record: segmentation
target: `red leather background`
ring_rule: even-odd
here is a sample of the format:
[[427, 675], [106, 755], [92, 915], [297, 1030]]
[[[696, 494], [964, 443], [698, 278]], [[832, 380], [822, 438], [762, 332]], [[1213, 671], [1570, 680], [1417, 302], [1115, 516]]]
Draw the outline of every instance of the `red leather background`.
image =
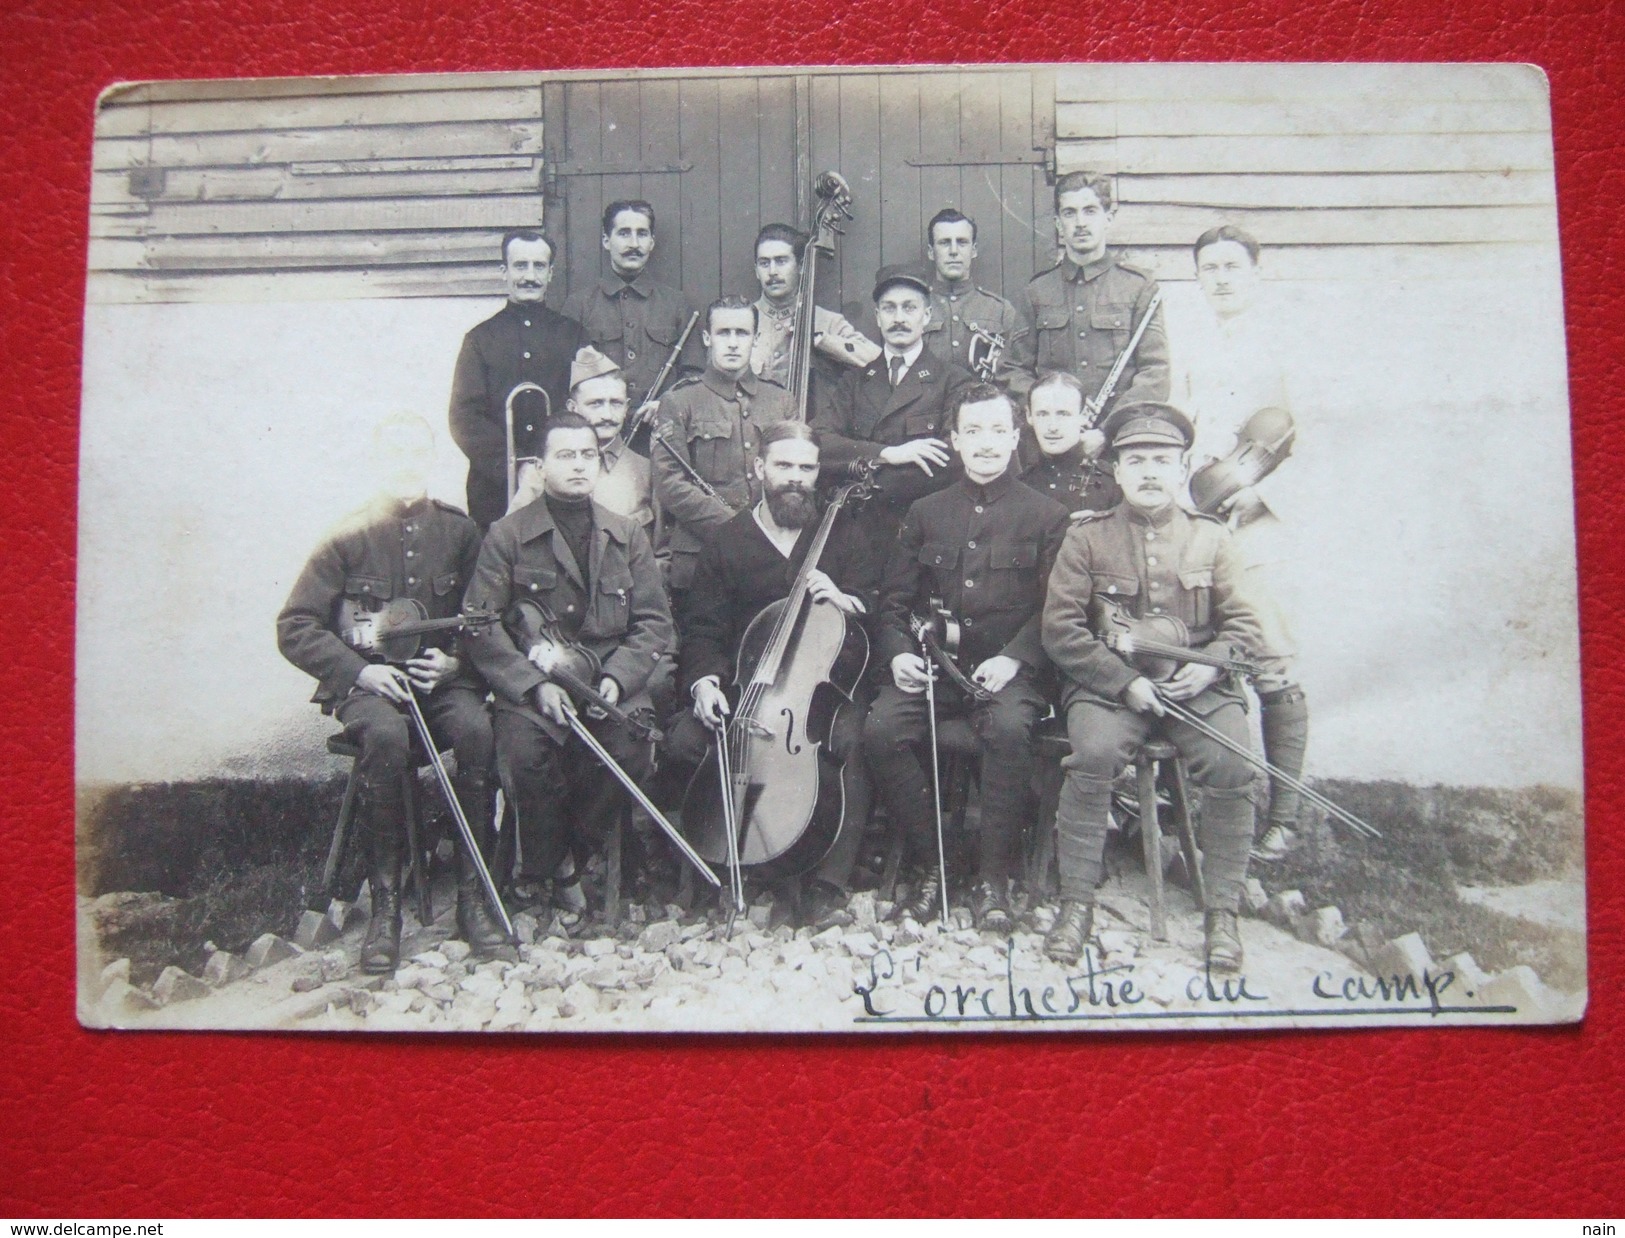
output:
[[[1051, 0], [875, 4], [852, 11], [808, 1], [530, 4], [255, 0], [0, 4], [0, 80], [8, 140], [0, 160], [4, 551], [6, 708], [0, 716], [0, 1040], [4, 1047], [0, 1212], [11, 1216], [558, 1213], [1561, 1214], [1618, 1218], [1625, 1206], [1621, 795], [1622, 640], [1620, 409], [1625, 243], [1617, 212], [1625, 175], [1619, 136], [1625, 9], [1602, 0], [1189, 0], [1110, 7]], [[598, 66], [997, 59], [1527, 60], [1545, 67], [1553, 86], [1576, 456], [1588, 745], [1592, 1014], [1577, 1030], [833, 1039], [385, 1038], [91, 1034], [78, 1028], [73, 1010], [72, 725], [76, 435], [90, 133], [94, 96], [114, 79]]]

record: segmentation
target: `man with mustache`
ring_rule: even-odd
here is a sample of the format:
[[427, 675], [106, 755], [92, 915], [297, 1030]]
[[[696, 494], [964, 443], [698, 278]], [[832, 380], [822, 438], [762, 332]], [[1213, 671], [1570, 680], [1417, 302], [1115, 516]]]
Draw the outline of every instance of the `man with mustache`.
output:
[[[791, 385], [791, 357], [801, 272], [809, 237], [789, 225], [775, 222], [760, 229], [755, 246], [755, 273], [763, 295], [755, 302], [760, 324], [750, 357], [751, 371], [788, 389]], [[863, 366], [878, 356], [878, 348], [841, 315], [820, 306], [814, 306], [814, 387], [834, 376], [825, 373], [819, 362], [837, 363], [841, 366]]]
[[926, 334], [935, 352], [969, 368], [976, 330], [1003, 336], [1007, 355], [1020, 326], [1015, 306], [1005, 298], [974, 283], [972, 265], [976, 255], [977, 222], [953, 207], [942, 209], [928, 222], [926, 256], [933, 269], [931, 281], [931, 318]]
[[469, 514], [483, 530], [503, 515], [508, 505], [506, 411], [509, 395], [520, 382], [537, 383], [546, 393], [546, 401], [515, 400], [515, 455], [536, 457], [539, 435], [548, 413], [562, 412], [569, 394], [571, 361], [586, 339], [581, 325], [542, 304], [554, 272], [555, 245], [539, 231], [510, 231], [502, 241], [502, 276], [509, 300], [499, 312], [467, 332], [456, 363], [448, 418], [454, 439], [469, 461], [467, 488]]
[[708, 307], [702, 337], [708, 355], [704, 374], [677, 384], [660, 399], [650, 451], [657, 497], [668, 525], [671, 560], [668, 583], [675, 596], [690, 588], [700, 550], [711, 532], [759, 500], [761, 484], [750, 469], [763, 428], [794, 415], [792, 400], [784, 389], [752, 372], [749, 363], [757, 328], [758, 311], [740, 296], [720, 298]]
[[845, 372], [814, 418], [826, 471], [860, 461], [876, 465], [879, 492], [865, 510], [865, 522], [878, 556], [884, 557], [911, 503], [952, 483], [955, 457], [944, 437], [943, 420], [953, 398], [973, 380], [968, 370], [934, 352], [924, 336], [931, 319], [929, 279], [914, 267], [893, 265], [880, 271], [872, 294], [884, 344], [883, 354], [862, 369]]
[[978, 929], [1003, 934], [1013, 929], [1008, 890], [1010, 860], [1023, 827], [1035, 814], [1033, 727], [1047, 710], [1048, 667], [1038, 631], [1046, 578], [1068, 523], [1066, 509], [1015, 480], [1012, 466], [1017, 436], [1016, 412], [1010, 398], [993, 385], [974, 384], [955, 397], [947, 429], [964, 473], [951, 486], [913, 503], [887, 562], [875, 659], [886, 675], [866, 723], [864, 744], [871, 774], [893, 821], [903, 829], [914, 875], [912, 894], [898, 910], [923, 921], [938, 913], [941, 893], [927, 752], [926, 664], [909, 626], [910, 614], [929, 614], [933, 597], [940, 600], [962, 626], [961, 666], [991, 696], [985, 703], [967, 699], [939, 675], [936, 696], [939, 717], [968, 716], [981, 754], [981, 830], [978, 880], [971, 891], [971, 907]]
[[1063, 677], [1062, 705], [1071, 746], [1056, 819], [1063, 905], [1044, 946], [1049, 957], [1068, 966], [1077, 963], [1089, 941], [1114, 782], [1146, 740], [1158, 736], [1176, 745], [1187, 760], [1192, 782], [1202, 790], [1198, 841], [1207, 900], [1205, 923], [1207, 966], [1215, 973], [1238, 973], [1244, 961], [1237, 916], [1254, 828], [1250, 765], [1225, 747], [1168, 714], [1162, 702], [1173, 700], [1240, 745], [1248, 744], [1245, 697], [1232, 675], [1211, 667], [1185, 662], [1169, 679], [1154, 685], [1129, 659], [1097, 637], [1105, 601], [1114, 602], [1134, 618], [1169, 615], [1186, 624], [1192, 648], [1220, 657], [1242, 658], [1259, 647], [1259, 620], [1241, 585], [1241, 565], [1222, 521], [1185, 512], [1176, 501], [1185, 484], [1193, 428], [1187, 416], [1165, 402], [1120, 405], [1105, 428], [1124, 501], [1109, 512], [1092, 515], [1069, 530], [1050, 579], [1042, 624], [1042, 646]]
[[[569, 293], [562, 312], [581, 323], [590, 342], [620, 366], [626, 380], [628, 401], [642, 414], [652, 385], [686, 326], [692, 308], [683, 292], [653, 279], [647, 268], [656, 246], [656, 217], [654, 207], [644, 200], [611, 201], [602, 214], [602, 247], [609, 257], [610, 273]], [[692, 335], [683, 355], [699, 363], [698, 340]]]
[[[761, 500], [716, 529], [700, 556], [685, 615], [685, 634], [679, 657], [681, 681], [694, 707], [674, 724], [668, 736], [667, 760], [691, 770], [703, 757], [733, 707], [725, 687], [734, 680], [740, 643], [749, 624], [765, 607], [788, 596], [822, 518], [824, 508], [816, 490], [821, 458], [813, 433], [804, 423], [786, 421], [764, 428], [752, 470], [761, 488]], [[832, 730], [831, 751], [844, 765], [845, 820], [834, 847], [808, 879], [801, 908], [803, 923], [828, 925], [851, 922], [843, 910], [868, 815], [870, 787], [860, 749], [863, 723], [872, 692], [861, 682], [851, 703], [842, 702]], [[813, 604], [832, 604], [861, 625], [876, 611], [879, 573], [855, 516], [845, 509], [837, 517], [809, 584]]]
[[1019, 474], [1023, 483], [1063, 504], [1076, 518], [1084, 512], [1110, 510], [1123, 496], [1113, 476], [1110, 461], [1102, 458], [1104, 437], [1100, 430], [1084, 429], [1084, 388], [1072, 374], [1053, 371], [1043, 374], [1027, 395], [1028, 434], [1023, 436], [1020, 453], [1024, 461]]
[[[1063, 253], [1060, 263], [1034, 277], [1018, 301], [1019, 329], [1009, 357], [1011, 390], [1025, 394], [1042, 372], [1056, 370], [1072, 374], [1083, 386], [1086, 398], [1093, 400], [1148, 309], [1157, 286], [1150, 273], [1129, 264], [1107, 248], [1108, 231], [1118, 206], [1111, 178], [1096, 173], [1076, 172], [1060, 177], [1054, 190], [1056, 236]], [[1147, 327], [1116, 386], [1112, 405], [1169, 398], [1170, 380], [1167, 340], [1160, 308]]]

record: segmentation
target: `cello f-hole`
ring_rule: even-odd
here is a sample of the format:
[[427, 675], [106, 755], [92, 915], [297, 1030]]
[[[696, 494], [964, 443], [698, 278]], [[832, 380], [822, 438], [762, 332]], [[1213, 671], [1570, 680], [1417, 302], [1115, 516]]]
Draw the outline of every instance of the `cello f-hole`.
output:
[[780, 715], [786, 719], [785, 744], [787, 754], [793, 756], [798, 755], [802, 750], [802, 745], [793, 742], [794, 724], [794, 713], [791, 708], [786, 707], [780, 710]]

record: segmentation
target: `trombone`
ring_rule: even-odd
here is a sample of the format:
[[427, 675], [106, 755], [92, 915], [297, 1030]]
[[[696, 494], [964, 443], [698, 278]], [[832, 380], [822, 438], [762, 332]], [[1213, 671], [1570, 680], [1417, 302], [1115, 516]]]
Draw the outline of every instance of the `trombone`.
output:
[[506, 397], [504, 418], [506, 439], [506, 486], [507, 506], [511, 507], [517, 488], [517, 466], [514, 415], [516, 398], [527, 391], [534, 391], [541, 396], [543, 408], [543, 423], [551, 418], [551, 401], [545, 389], [534, 382], [522, 381], [514, 386]]

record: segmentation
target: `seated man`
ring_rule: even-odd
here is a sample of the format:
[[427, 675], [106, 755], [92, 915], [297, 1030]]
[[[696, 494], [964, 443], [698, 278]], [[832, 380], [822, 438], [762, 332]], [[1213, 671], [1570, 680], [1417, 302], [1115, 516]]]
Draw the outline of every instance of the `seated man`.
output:
[[1084, 428], [1084, 386], [1071, 374], [1052, 370], [1042, 375], [1029, 392], [1027, 420], [1032, 435], [1021, 443], [1024, 462], [1018, 475], [1026, 485], [1062, 503], [1076, 517], [1087, 511], [1105, 511], [1116, 505], [1123, 497], [1112, 475], [1110, 462], [1101, 458], [1105, 436], [1098, 430]]
[[903, 911], [924, 920], [938, 909], [941, 890], [936, 859], [932, 793], [917, 748], [929, 735], [925, 696], [927, 668], [908, 625], [911, 613], [928, 613], [932, 598], [940, 599], [963, 627], [962, 658], [972, 680], [992, 695], [984, 704], [966, 700], [944, 681], [936, 692], [939, 716], [968, 715], [982, 755], [980, 878], [971, 895], [977, 927], [1002, 934], [1013, 928], [1008, 899], [1009, 856], [1024, 824], [1032, 815], [1033, 727], [1049, 707], [1044, 689], [1047, 667], [1038, 631], [1046, 578], [1066, 528], [1067, 510], [1016, 481], [1011, 468], [1018, 430], [1011, 398], [991, 385], [976, 384], [963, 391], [951, 408], [947, 427], [964, 475], [950, 487], [918, 501], [910, 509], [885, 571], [876, 657], [892, 681], [881, 686], [864, 732], [871, 775], [894, 822], [902, 826], [918, 879]]
[[[702, 552], [688, 602], [679, 671], [694, 707], [673, 726], [667, 758], [693, 768], [706, 751], [731, 709], [724, 685], [733, 682], [742, 638], [749, 624], [767, 606], [788, 596], [822, 520], [822, 507], [815, 488], [821, 461], [812, 430], [801, 422], [781, 422], [764, 429], [753, 468], [764, 498], [717, 529]], [[802, 908], [805, 923], [833, 923], [849, 891], [847, 885], [859, 851], [868, 815], [870, 788], [860, 749], [863, 722], [871, 694], [861, 682], [851, 702], [841, 704], [831, 731], [830, 752], [844, 764], [845, 813], [841, 833], [809, 882], [810, 903]], [[811, 578], [811, 598], [833, 604], [860, 623], [875, 610], [878, 572], [856, 518], [844, 511], [838, 515]]]
[[1089, 939], [1114, 781], [1148, 738], [1163, 737], [1182, 750], [1202, 797], [1199, 843], [1208, 907], [1205, 923], [1207, 964], [1215, 972], [1239, 972], [1244, 958], [1236, 921], [1254, 825], [1250, 767], [1243, 759], [1166, 712], [1163, 700], [1176, 702], [1240, 745], [1248, 742], [1244, 697], [1234, 678], [1212, 667], [1185, 662], [1167, 681], [1155, 685], [1096, 633], [1107, 598], [1135, 618], [1167, 614], [1185, 623], [1193, 648], [1218, 657], [1241, 657], [1258, 646], [1259, 628], [1255, 612], [1238, 586], [1242, 570], [1222, 521], [1186, 513], [1175, 501], [1185, 483], [1193, 428], [1185, 415], [1166, 403], [1137, 403], [1118, 407], [1105, 427], [1124, 501], [1112, 510], [1083, 520], [1070, 530], [1056, 562], [1043, 612], [1043, 647], [1063, 677], [1062, 701], [1071, 745], [1056, 819], [1063, 908], [1044, 945], [1050, 957], [1067, 965], [1078, 961]]
[[[597, 504], [592, 497], [601, 462], [597, 436], [585, 418], [564, 411], [543, 428], [540, 463], [543, 497], [491, 526], [464, 599], [466, 607], [511, 615], [516, 604], [527, 598], [548, 608], [563, 637], [588, 649], [602, 664], [602, 674], [593, 686], [605, 699], [630, 713], [652, 712], [646, 688], [657, 664], [673, 643], [671, 618], [648, 538], [636, 523]], [[466, 647], [496, 695], [495, 737], [499, 775], [515, 811], [520, 879], [552, 878], [578, 829], [603, 829], [612, 819], [624, 790], [572, 734], [567, 717], [578, 713], [578, 704], [536, 664], [505, 627], [495, 625], [467, 636]], [[652, 746], [587, 707], [588, 727], [626, 772], [641, 783], [652, 769]]]
[[[382, 481], [378, 497], [348, 520], [316, 550], [300, 575], [277, 622], [279, 649], [289, 661], [319, 681], [313, 700], [345, 726], [345, 738], [361, 748], [357, 761], [370, 856], [371, 917], [362, 950], [361, 967], [370, 974], [391, 974], [398, 963], [401, 928], [401, 876], [404, 829], [403, 776], [409, 768], [413, 728], [404, 707], [415, 692], [437, 743], [449, 741], [457, 758], [456, 794], [483, 850], [489, 855], [492, 806], [488, 792], [493, 730], [484, 703], [485, 688], [465, 664], [452, 631], [425, 636], [421, 652], [399, 667], [372, 661], [344, 639], [354, 625], [343, 617], [379, 609], [393, 599], [413, 599], [435, 620], [455, 616], [479, 549], [479, 529], [461, 510], [425, 497], [434, 451], [434, 433], [420, 417], [402, 414], [383, 421], [372, 438]], [[459, 838], [458, 932], [477, 953], [488, 953], [508, 940], [486, 905], [474, 863]]]

